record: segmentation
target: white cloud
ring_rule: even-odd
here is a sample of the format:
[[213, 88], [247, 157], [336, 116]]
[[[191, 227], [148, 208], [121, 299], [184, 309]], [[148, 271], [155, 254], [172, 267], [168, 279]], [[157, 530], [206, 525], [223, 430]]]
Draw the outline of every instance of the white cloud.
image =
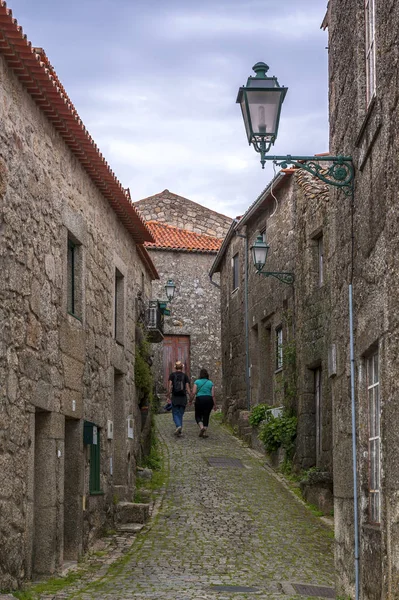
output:
[[166, 38], [188, 38], [194, 36], [205, 38], [212, 38], [216, 36], [228, 37], [233, 35], [242, 36], [259, 36], [259, 39], [277, 36], [281, 39], [299, 40], [308, 37], [311, 31], [320, 27], [320, 16], [310, 10], [304, 11], [298, 9], [286, 11], [286, 15], [280, 12], [276, 15], [271, 14], [267, 19], [257, 18], [255, 14], [250, 15], [242, 14], [238, 17], [234, 14], [224, 15], [216, 15], [211, 12], [186, 12], [185, 14], [181, 11], [168, 17], [166, 21], [162, 23], [162, 36]]

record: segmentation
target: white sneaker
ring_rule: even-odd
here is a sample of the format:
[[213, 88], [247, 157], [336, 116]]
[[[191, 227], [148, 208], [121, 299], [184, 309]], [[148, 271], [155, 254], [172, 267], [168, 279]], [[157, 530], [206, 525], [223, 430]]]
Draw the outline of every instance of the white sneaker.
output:
[[175, 434], [176, 436], [180, 436], [182, 432], [182, 427], [180, 426], [176, 428]]

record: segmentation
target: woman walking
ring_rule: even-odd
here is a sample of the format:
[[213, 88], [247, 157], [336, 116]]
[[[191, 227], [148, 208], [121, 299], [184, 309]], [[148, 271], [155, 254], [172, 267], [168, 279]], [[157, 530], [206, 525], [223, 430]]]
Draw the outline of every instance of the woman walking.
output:
[[195, 419], [200, 429], [199, 433], [199, 437], [207, 437], [206, 433], [209, 423], [209, 418], [212, 408], [216, 411], [216, 404], [214, 396], [214, 383], [209, 379], [209, 375], [207, 369], [201, 369], [199, 377], [194, 383], [192, 392], [192, 396], [195, 397]]

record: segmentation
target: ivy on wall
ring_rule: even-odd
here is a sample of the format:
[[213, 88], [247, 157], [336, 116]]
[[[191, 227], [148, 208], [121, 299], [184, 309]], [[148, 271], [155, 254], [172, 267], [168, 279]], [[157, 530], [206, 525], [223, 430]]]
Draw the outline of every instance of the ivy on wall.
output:
[[136, 343], [135, 366], [134, 370], [135, 376], [135, 384], [138, 391], [139, 402], [140, 406], [148, 406], [153, 404], [154, 394], [153, 395], [154, 383], [153, 375], [151, 369], [151, 346], [147, 339], [143, 329], [140, 326], [138, 334], [136, 337]]

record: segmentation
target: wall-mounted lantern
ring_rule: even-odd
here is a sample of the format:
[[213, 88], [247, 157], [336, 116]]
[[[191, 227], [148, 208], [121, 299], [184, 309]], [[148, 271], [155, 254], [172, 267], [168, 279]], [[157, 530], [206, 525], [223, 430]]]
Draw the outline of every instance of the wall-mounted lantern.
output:
[[264, 271], [263, 269], [266, 263], [267, 255], [270, 247], [263, 239], [262, 235], [258, 235], [258, 236], [255, 242], [250, 248], [252, 255], [254, 265], [256, 270], [256, 274], [262, 275], [267, 277], [272, 276], [287, 284], [293, 284], [294, 280], [294, 276], [293, 273], [287, 272], [274, 272]]
[[173, 302], [172, 301], [174, 297], [176, 285], [172, 279], [169, 279], [166, 284], [165, 286], [166, 298], [167, 296], [169, 302]]

